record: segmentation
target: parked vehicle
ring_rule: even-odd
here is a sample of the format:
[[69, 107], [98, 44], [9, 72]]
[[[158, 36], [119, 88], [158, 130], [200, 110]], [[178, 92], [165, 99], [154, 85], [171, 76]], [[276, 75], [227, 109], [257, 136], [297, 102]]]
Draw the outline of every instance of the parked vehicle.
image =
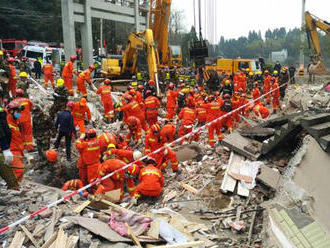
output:
[[24, 40], [7, 39], [3, 40], [2, 39], [2, 43], [3, 49], [5, 49], [12, 57], [16, 57], [21, 51], [27, 43], [27, 42], [28, 41]]

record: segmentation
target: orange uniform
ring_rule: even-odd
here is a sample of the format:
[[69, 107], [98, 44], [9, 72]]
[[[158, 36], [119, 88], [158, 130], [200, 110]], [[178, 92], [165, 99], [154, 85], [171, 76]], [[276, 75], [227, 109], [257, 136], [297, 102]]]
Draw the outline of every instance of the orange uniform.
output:
[[[239, 78], [238, 85], [238, 89], [239, 89], [241, 88], [243, 93], [246, 93], [247, 87], [247, 79], [245, 75], [244, 74], [240, 77]], [[236, 93], [236, 90], [235, 91]]]
[[267, 107], [266, 107], [261, 104], [257, 105], [256, 105], [253, 110], [255, 115], [257, 116], [261, 116], [263, 120], [264, 119], [267, 118], [270, 114], [270, 113]]
[[99, 162], [101, 153], [99, 140], [98, 140], [96, 136], [95, 138], [87, 139], [88, 140], [79, 139], [75, 144], [80, 153], [79, 163], [78, 163], [80, 179], [84, 182], [90, 182], [94, 179], [98, 177], [98, 168], [100, 163]]
[[74, 121], [74, 127], [79, 126], [80, 132], [81, 133], [85, 133], [85, 126], [84, 124], [85, 116], [87, 113], [87, 118], [89, 122], [91, 119], [91, 113], [89, 108], [87, 105], [83, 106], [79, 103], [81, 102], [75, 102], [74, 105], [72, 112]]
[[[212, 102], [200, 105], [206, 109], [207, 113], [207, 122], [210, 122], [218, 118], [222, 115], [221, 110], [221, 106], [218, 101], [212, 101]], [[215, 143], [214, 135], [214, 131], [215, 131], [218, 137], [218, 140], [222, 140], [223, 138], [223, 136], [221, 132], [222, 125], [222, 121], [220, 120], [216, 122], [211, 124], [208, 129], [209, 137], [209, 143], [211, 147], [214, 147]]]
[[162, 153], [164, 154], [162, 160], [161, 165], [160, 163], [157, 167], [162, 170], [164, 170], [167, 166], [170, 161], [171, 163], [173, 173], [179, 170], [177, 157], [175, 152], [170, 149], [171, 148], [166, 148], [166, 150]]
[[53, 65], [49, 63], [48, 63], [46, 64], [42, 67], [42, 68], [44, 75], [45, 88], [46, 87], [48, 87], [48, 82], [50, 81], [53, 87], [55, 86], [54, 79], [54, 74], [53, 76], [54, 70]]
[[[270, 91], [271, 85], [271, 76], [269, 75], [267, 75], [264, 80], [263, 89], [263, 94], [267, 94]], [[271, 94], [269, 94], [265, 96], [266, 100], [266, 103], [270, 103], [271, 101]]]
[[157, 123], [158, 111], [159, 107], [160, 109], [161, 104], [158, 98], [154, 96], [151, 95], [146, 98], [144, 102], [145, 105], [146, 117], [149, 127], [150, 126], [156, 123]]
[[138, 118], [140, 120], [142, 128], [145, 130], [147, 129], [145, 119], [145, 115], [140, 106], [135, 100], [132, 100], [132, 101], [128, 103], [117, 109], [119, 111], [123, 111], [124, 113], [124, 121], [126, 124], [128, 116], [134, 116]]
[[14, 173], [18, 181], [19, 182], [23, 181], [22, 180], [24, 170], [24, 166], [22, 160], [23, 156], [24, 144], [24, 139], [19, 127], [19, 122], [13, 118], [11, 114], [7, 114], [7, 119], [8, 125], [11, 131], [11, 135], [10, 150], [14, 156], [12, 163], [10, 164], [14, 171]]
[[[145, 137], [145, 154], [149, 154], [149, 153], [154, 151], [162, 147], [163, 146], [159, 135], [155, 135], [154, 133], [150, 131]], [[163, 155], [163, 151], [158, 152], [158, 153], [150, 155], [151, 157], [155, 159], [158, 165], [161, 165], [163, 159], [164, 153]]]
[[[235, 94], [231, 101], [232, 103], [232, 108], [233, 110], [239, 108], [241, 105], [240, 96], [236, 95]], [[238, 111], [232, 114], [232, 119], [236, 122], [238, 123], [240, 120], [239, 112]]]
[[17, 80], [16, 72], [15, 67], [11, 64], [9, 64], [9, 77], [8, 86], [10, 91], [13, 97], [15, 95]]
[[101, 101], [103, 105], [104, 109], [104, 117], [107, 119], [113, 119], [114, 117], [114, 111], [112, 98], [111, 93], [111, 86], [109, 85], [103, 85], [98, 89], [96, 93], [101, 95]]
[[152, 165], [148, 165], [148, 166], [144, 168], [140, 171], [139, 178], [140, 184], [137, 185], [134, 191], [134, 197], [137, 198], [141, 197], [141, 194], [147, 196], [158, 197], [162, 192], [164, 183], [164, 179], [161, 171]]
[[62, 190], [65, 191], [69, 190], [74, 191], [79, 189], [83, 187], [84, 187], [84, 186], [83, 182], [79, 179], [68, 180], [62, 187]]
[[167, 120], [172, 120], [176, 112], [177, 104], [177, 98], [179, 93], [180, 92], [169, 89], [166, 94], [167, 98], [166, 106], [167, 108]]
[[89, 84], [91, 83], [91, 79], [90, 76], [91, 72], [90, 69], [86, 69], [78, 75], [77, 80], [77, 93], [81, 93], [83, 97], [87, 97], [87, 91], [85, 83], [85, 81]]
[[73, 96], [73, 86], [72, 81], [74, 68], [73, 63], [74, 62], [70, 61], [65, 64], [65, 65], [62, 72], [62, 77], [64, 81], [65, 86], [68, 90], [69, 91], [69, 95]]
[[144, 111], [144, 101], [142, 93], [138, 90], [137, 92], [136, 90], [136, 94], [135, 99], [139, 104], [142, 110]]
[[160, 132], [161, 143], [166, 144], [173, 142], [175, 137], [176, 131], [176, 126], [172, 124], [168, 124], [164, 125]]
[[281, 108], [280, 105], [280, 100], [279, 102], [280, 97], [280, 93], [279, 84], [276, 82], [272, 84], [272, 90], [275, 90], [272, 93], [272, 101], [273, 111], [278, 110], [276, 109]]
[[[195, 110], [191, 108], [185, 107], [180, 112], [177, 118], [182, 120], [178, 133], [179, 137], [181, 137], [188, 133], [189, 133], [192, 131], [197, 115]], [[182, 141], [183, 143], [183, 140]]]
[[14, 99], [14, 101], [19, 103], [22, 106], [24, 106], [24, 110], [21, 113], [21, 117], [19, 118], [19, 122], [21, 127], [21, 131], [24, 139], [24, 149], [29, 150], [34, 150], [33, 143], [32, 125], [31, 118], [31, 112], [33, 105], [33, 104], [28, 98], [20, 97], [19, 97]]
[[126, 182], [128, 191], [132, 197], [134, 195], [135, 185], [135, 179], [139, 174], [141, 168], [142, 167], [136, 164], [133, 164], [126, 170], [128, 177], [126, 177]]
[[[255, 106], [256, 105], [260, 103], [260, 99], [257, 98], [261, 97], [260, 96], [260, 92], [258, 88], [259, 87], [255, 87], [252, 94], [253, 96], [253, 100], [255, 100], [257, 101], [254, 102]], [[257, 100], [255, 99], [258, 99], [259, 100]]]
[[125, 170], [119, 170], [122, 168], [127, 165], [122, 160], [116, 159], [111, 159], [104, 161], [99, 167], [98, 174], [101, 178], [102, 177], [115, 171], [117, 171], [111, 177], [106, 179], [102, 181], [102, 184], [104, 188], [104, 192], [112, 191], [113, 190], [120, 189], [121, 191], [121, 197], [123, 197], [124, 193], [124, 184], [123, 184], [125, 177]]
[[134, 137], [134, 141], [138, 143], [141, 143], [142, 128], [140, 120], [136, 117], [135, 116], [131, 116], [127, 118], [126, 124], [128, 125], [129, 131], [129, 132], [126, 137], [126, 142], [128, 143], [130, 142], [132, 137]]
[[115, 135], [114, 135], [110, 133], [106, 132], [102, 134], [97, 137], [99, 142], [100, 146], [101, 153], [105, 152], [107, 149], [109, 144], [113, 144], [116, 145], [116, 139]]

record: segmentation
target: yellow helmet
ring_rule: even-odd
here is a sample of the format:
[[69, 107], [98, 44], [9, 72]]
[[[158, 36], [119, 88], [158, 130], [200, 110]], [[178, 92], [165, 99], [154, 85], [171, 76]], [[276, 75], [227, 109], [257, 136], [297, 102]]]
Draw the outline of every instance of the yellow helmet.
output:
[[253, 76], [253, 72], [249, 72], [249, 75], [252, 76]]
[[114, 144], [110, 143], [107, 148], [109, 149], [112, 148], [116, 148], [116, 146]]
[[273, 70], [273, 74], [278, 74], [278, 71], [275, 70], [274, 72]]
[[248, 68], [246, 68], [246, 71], [249, 72], [251, 70]]
[[21, 72], [19, 75], [19, 77], [22, 77], [27, 78], [27, 73], [25, 72]]
[[61, 78], [60, 77], [57, 81], [57, 87], [63, 86], [64, 84], [64, 80]]
[[3, 56], [4, 54], [2, 50], [0, 50], [0, 56]]
[[226, 85], [230, 84], [230, 82], [231, 81], [227, 80], [225, 82]]
[[260, 71], [257, 72], [258, 75], [262, 75], [262, 72]]

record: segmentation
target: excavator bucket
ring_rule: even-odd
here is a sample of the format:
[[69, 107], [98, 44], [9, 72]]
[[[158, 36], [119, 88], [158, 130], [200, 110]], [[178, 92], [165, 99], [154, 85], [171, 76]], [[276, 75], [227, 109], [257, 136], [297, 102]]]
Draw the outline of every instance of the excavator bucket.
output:
[[311, 73], [319, 75], [324, 75], [329, 73], [325, 65], [322, 60], [319, 60], [315, 65], [313, 64], [310, 65], [309, 70]]

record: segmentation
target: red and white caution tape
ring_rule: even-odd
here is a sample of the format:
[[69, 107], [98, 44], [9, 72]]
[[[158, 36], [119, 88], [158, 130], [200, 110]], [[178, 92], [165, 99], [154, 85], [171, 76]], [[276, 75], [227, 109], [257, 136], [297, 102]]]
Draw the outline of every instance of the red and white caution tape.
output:
[[61, 203], [65, 201], [91, 187], [103, 181], [104, 180], [109, 178], [116, 173], [122, 170], [126, 169], [135, 163], [143, 160], [150, 156], [151, 154], [155, 154], [164, 150], [168, 147], [178, 144], [185, 139], [201, 131], [202, 129], [207, 128], [212, 124], [217, 122], [237, 112], [255, 102], [263, 98], [278, 89], [285, 86], [287, 83], [272, 90], [256, 99], [253, 100], [248, 103], [243, 105], [236, 109], [231, 111], [212, 121], [196, 129], [158, 149], [140, 158], [140, 159], [130, 163], [123, 167], [113, 172], [102, 177], [97, 179], [91, 183], [71, 193], [52, 203], [47, 205], [40, 209], [0, 229], [0, 234], [2, 234], [16, 226], [26, 221], [51, 208], [56, 206]]

